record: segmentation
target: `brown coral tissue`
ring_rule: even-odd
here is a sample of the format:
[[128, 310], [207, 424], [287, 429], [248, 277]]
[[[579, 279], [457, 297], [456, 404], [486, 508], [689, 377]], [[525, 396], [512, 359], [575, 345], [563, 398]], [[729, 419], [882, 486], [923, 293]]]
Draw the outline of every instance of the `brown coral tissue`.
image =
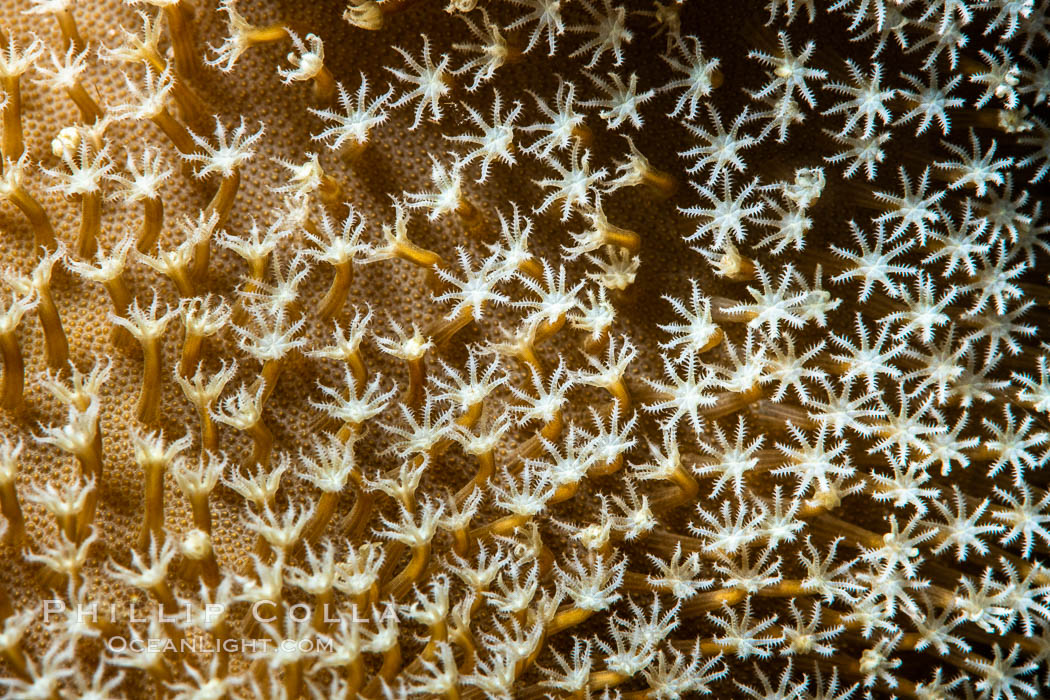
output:
[[1050, 5], [1041, 0], [0, 0], [0, 696], [13, 699], [480, 698], [851, 700], [878, 698], [1022, 700], [1050, 696], [1050, 209]]

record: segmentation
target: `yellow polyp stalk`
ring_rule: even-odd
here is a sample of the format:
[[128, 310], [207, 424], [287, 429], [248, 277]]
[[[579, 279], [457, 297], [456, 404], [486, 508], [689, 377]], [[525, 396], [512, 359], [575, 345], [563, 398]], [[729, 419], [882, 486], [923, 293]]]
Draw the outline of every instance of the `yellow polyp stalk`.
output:
[[12, 329], [8, 332], [0, 333], [0, 351], [3, 357], [4, 370], [3, 379], [3, 392], [0, 404], [4, 409], [12, 411], [20, 409], [23, 404], [24, 380], [24, 361], [16, 334], [16, 330]]
[[[95, 478], [95, 487], [86, 497], [84, 507], [77, 516], [73, 535], [70, 540], [77, 543], [82, 542], [88, 535], [94, 520], [97, 508], [99, 488], [101, 481], [101, 461], [97, 461], [98, 465]], [[77, 455], [80, 461], [82, 473], [86, 469], [85, 460], [81, 455]]]
[[183, 119], [188, 123], [196, 125], [200, 124], [210, 113], [202, 101], [186, 82], [177, 79], [172, 86], [172, 96]]
[[[1000, 457], [1001, 451], [994, 448], [985, 443], [973, 449], [975, 450], [969, 455], [972, 460], [981, 461], [989, 461]], [[878, 434], [884, 437], [892, 436], [892, 430], [889, 429], [877, 430]]]
[[518, 265], [518, 271], [538, 281], [542, 280], [543, 274], [543, 268], [534, 258], [530, 257], [520, 261]]
[[345, 422], [336, 433], [336, 436], [339, 441], [345, 444], [357, 438], [355, 437], [360, 434], [361, 429], [359, 424], [352, 422]]
[[709, 82], [712, 89], [716, 89], [721, 86], [724, 82], [724, 75], [717, 67], [711, 71], [709, 78]]
[[540, 438], [540, 434], [536, 433], [521, 443], [508, 462], [507, 467], [510, 474], [514, 475], [518, 474], [525, 465], [525, 461], [531, 458], [535, 458], [541, 454], [543, 450], [543, 446]]
[[462, 416], [456, 419], [455, 423], [467, 429], [472, 428], [481, 417], [484, 403], [480, 401], [469, 406]]
[[351, 260], [334, 265], [335, 275], [329, 288], [321, 303], [318, 315], [323, 321], [328, 321], [339, 313], [345, 304], [353, 278], [353, 269]]
[[370, 519], [374, 502], [374, 498], [370, 492], [364, 491], [359, 489], [357, 493], [357, 497], [349, 515], [345, 522], [344, 530], [351, 541], [358, 541], [362, 537]]
[[466, 198], [461, 198], [455, 211], [457, 216], [470, 236], [483, 240], [491, 238], [492, 231], [487, 232], [484, 218], [480, 210]]
[[614, 245], [625, 249], [632, 254], [636, 254], [641, 249], [641, 238], [636, 232], [616, 226], [609, 225], [601, 229], [602, 239], [604, 243]]
[[322, 202], [326, 205], [331, 206], [335, 206], [343, 201], [343, 186], [337, 179], [327, 174], [322, 175], [318, 189], [318, 194]]
[[201, 571], [200, 573], [201, 579], [209, 589], [214, 589], [221, 583], [222, 577], [222, 573], [215, 556], [213, 549], [209, 548], [209, 550], [205, 557], [201, 561]]
[[71, 542], [79, 542], [81, 538], [78, 535], [80, 528], [78, 521], [79, 519], [78, 515], [70, 514], [60, 514], [56, 516], [56, 523], [60, 532]]
[[334, 601], [334, 592], [332, 588], [328, 588], [327, 590], [315, 595], [313, 602], [314, 611], [311, 619], [311, 623], [314, 628], [322, 632], [326, 630], [331, 624], [325, 620], [332, 618], [331, 611], [336, 608]]
[[669, 585], [657, 585], [650, 582], [647, 575], [638, 572], [626, 571], [624, 574], [622, 586], [624, 591], [635, 592], [639, 592], [648, 594], [653, 592], [668, 593], [672, 593], [672, 587]]
[[731, 607], [740, 603], [747, 597], [747, 593], [739, 589], [722, 589], [713, 591], [701, 592], [694, 596], [681, 608], [680, 613], [682, 617], [694, 616], [708, 611], [721, 609], [725, 604]]
[[781, 426], [789, 422], [797, 427], [809, 429], [814, 428], [815, 424], [808, 411], [801, 407], [785, 403], [777, 403], [766, 400], [760, 400], [754, 407], [754, 412], [759, 421], [772, 425]]
[[340, 496], [338, 492], [323, 491], [317, 500], [314, 513], [304, 532], [302, 540], [311, 545], [317, 541], [331, 520]]
[[240, 169], [234, 168], [230, 173], [224, 176], [221, 181], [218, 189], [205, 210], [204, 216], [207, 220], [214, 214], [218, 215], [216, 222], [212, 229], [221, 230], [224, 226], [230, 214], [240, 184]]
[[[730, 280], [738, 282], [746, 282], [755, 279], [757, 273], [757, 269], [753, 260], [742, 255], [737, 254], [731, 257], [731, 264], [721, 267], [720, 272], [723, 276]], [[723, 256], [722, 261], [728, 260], [727, 256]]]
[[616, 686], [626, 682], [632, 677], [618, 672], [606, 669], [606, 670], [592, 672], [589, 677], [587, 683], [588, 687], [597, 690]]
[[206, 235], [202, 235], [195, 244], [190, 274], [191, 278], [195, 279], [202, 283], [206, 282], [210, 260], [211, 234], [217, 227], [210, 227]]
[[429, 637], [428, 642], [420, 654], [420, 658], [426, 661], [432, 661], [436, 656], [436, 648], [439, 643], [446, 642], [448, 638], [446, 620], [441, 620], [429, 627]]
[[[381, 582], [390, 580], [394, 577], [393, 570], [401, 559], [406, 548], [405, 544], [399, 541], [394, 541], [387, 546], [384, 551], [386, 555], [382, 565], [378, 571], [377, 581]], [[385, 583], [380, 593], [388, 586]]]
[[266, 258], [248, 260], [249, 268], [248, 278], [245, 282], [238, 299], [233, 309], [231, 318], [234, 324], [240, 325], [243, 324], [248, 314], [247, 308], [242, 300], [257, 292], [261, 284], [265, 278]]
[[253, 440], [253, 450], [248, 461], [249, 466], [256, 464], [268, 467], [270, 463], [273, 445], [273, 437], [271, 432], [261, 418], [249, 428], [249, 432]]
[[562, 411], [556, 410], [553, 416], [549, 422], [543, 426], [539, 433], [541, 437], [551, 442], [555, 442], [561, 435], [564, 425], [564, 419]]
[[[268, 562], [272, 560], [274, 554], [274, 550], [262, 535], [257, 535], [254, 547], [254, 552], [259, 559], [264, 562]], [[250, 566], [245, 566], [245, 574], [250, 573]]]
[[604, 351], [608, 343], [610, 336], [610, 331], [607, 329], [602, 331], [598, 337], [594, 338], [589, 335], [584, 342], [584, 348], [585, 352], [591, 355], [599, 355]]
[[[103, 282], [113, 305], [115, 315], [126, 318], [126, 310], [131, 303], [132, 297], [122, 276], [118, 276]], [[135, 338], [125, 327], [113, 324], [111, 331], [111, 340], [115, 346], [126, 350], [135, 347]]]
[[215, 557], [210, 535], [200, 539], [197, 547], [182, 547], [182, 553], [192, 564], [186, 574], [196, 573], [204, 584], [210, 589], [217, 587], [221, 581], [221, 572]]
[[447, 264], [441, 256], [429, 250], [407, 241], [401, 241], [396, 244], [395, 251], [395, 256], [419, 266], [427, 269], [433, 273], [436, 269], [447, 269]]
[[463, 651], [463, 660], [458, 667], [458, 671], [461, 676], [469, 675], [474, 671], [477, 656], [476, 647], [473, 638], [468, 629], [462, 634], [458, 635], [456, 640], [457, 644]]
[[368, 149], [370, 144], [367, 141], [363, 143], [356, 140], [350, 140], [339, 149], [339, 154], [346, 165], [352, 168], [360, 164], [361, 159]]
[[384, 652], [382, 665], [378, 673], [379, 678], [388, 681], [394, 680], [401, 668], [402, 664], [402, 657], [399, 643], [395, 642], [389, 649]]
[[695, 500], [699, 491], [699, 484], [693, 475], [688, 472], [680, 463], [672, 473], [670, 478], [680, 490], [680, 503], [690, 503]]
[[719, 396], [714, 406], [704, 410], [702, 414], [706, 417], [716, 418], [745, 409], [763, 398], [763, 392], [760, 385], [756, 384], [747, 391], [738, 393], [724, 393]]
[[476, 456], [478, 463], [478, 467], [473, 478], [458, 491], [455, 495], [455, 503], [462, 504], [476, 488], [484, 489], [486, 485], [493, 475], [495, 471], [495, 457], [493, 449], [487, 452]]
[[43, 247], [49, 250], [54, 250], [57, 245], [53, 228], [46, 213], [41, 205], [20, 185], [15, 185], [9, 192], [9, 198], [25, 215], [34, 231], [34, 238], [36, 247]]
[[27, 679], [30, 677], [27, 671], [26, 664], [26, 659], [23, 651], [20, 646], [13, 645], [3, 648], [0, 652], [0, 657], [7, 661], [11, 667], [20, 678]]
[[263, 389], [260, 401], [260, 406], [264, 405], [270, 397], [280, 378], [284, 364], [284, 358], [279, 358], [266, 361], [261, 370], [259, 380]]
[[331, 73], [323, 64], [320, 69], [312, 78], [313, 86], [313, 96], [316, 101], [321, 104], [330, 104], [334, 99], [336, 91], [335, 81]]
[[843, 520], [833, 515], [823, 514], [808, 522], [809, 527], [814, 530], [828, 533], [833, 538], [842, 537], [847, 541], [871, 549], [878, 549], [884, 546], [885, 542], [881, 534], [873, 532]]
[[623, 454], [617, 456], [614, 460], [597, 465], [588, 471], [588, 476], [597, 477], [606, 476], [617, 472], [622, 468], [624, 461]]
[[510, 535], [517, 528], [526, 524], [531, 520], [531, 516], [516, 514], [510, 514], [488, 524], [475, 529], [470, 533], [471, 539], [476, 541], [486, 536]]
[[433, 333], [428, 334], [433, 340], [435, 347], [442, 348], [451, 340], [454, 335], [467, 326], [473, 320], [473, 307], [468, 305], [460, 309], [456, 316], [451, 319], [443, 319], [434, 330]]
[[823, 503], [815, 501], [807, 501], [797, 510], [797, 516], [802, 519], [809, 519], [830, 512], [831, 508]]
[[679, 185], [677, 178], [670, 174], [660, 170], [649, 168], [642, 174], [643, 183], [658, 201], [663, 201], [669, 199], [677, 192]]
[[207, 494], [194, 494], [191, 498], [191, 508], [194, 526], [210, 536], [212, 533], [212, 518]]
[[57, 21], [65, 42], [64, 48], [68, 49], [72, 47], [74, 53], [79, 53], [83, 51], [85, 45], [82, 37], [78, 29], [74, 16], [70, 10], [66, 9], [54, 12]]
[[365, 386], [368, 377], [367, 368], [359, 352], [355, 352], [346, 358], [347, 365], [350, 367], [358, 386]]
[[192, 13], [182, 1], [164, 6], [165, 15], [168, 23], [170, 38], [176, 66], [180, 75], [186, 78], [192, 78], [200, 72], [199, 59], [193, 35]]
[[478, 466], [474, 479], [475, 486], [483, 487], [489, 482], [495, 472], [495, 457], [494, 450], [490, 450], [477, 456]]
[[275, 24], [264, 27], [254, 28], [247, 32], [244, 37], [245, 44], [252, 47], [268, 43], [274, 43], [282, 41], [288, 38], [288, 29], [284, 26], [279, 24]]
[[904, 310], [908, 308], [899, 301], [892, 299], [885, 295], [876, 292], [871, 294], [865, 303], [865, 310], [869, 312], [875, 318]]
[[[303, 674], [302, 661], [298, 660], [290, 664], [284, 665], [282, 675], [283, 677], [282, 684], [286, 698], [297, 698], [301, 697]], [[272, 697], [276, 697], [275, 693]]]
[[533, 342], [536, 346], [545, 341], [557, 333], [564, 326], [566, 318], [565, 314], [562, 314], [552, 321], [545, 319], [537, 328]]
[[[519, 36], [513, 34], [507, 37], [504, 60], [505, 64], [512, 65], [519, 63], [525, 58], [524, 48]], [[518, 148], [513, 144], [511, 144], [511, 149], [516, 155]]]
[[102, 446], [101, 430], [96, 430], [96, 436], [93, 445], [77, 452], [75, 456], [80, 464], [81, 469], [81, 473], [84, 479], [95, 477], [96, 493], [101, 483], [103, 471]]
[[164, 208], [163, 201], [159, 198], [149, 198], [143, 200], [144, 214], [140, 231], [136, 245], [136, 249], [141, 253], [146, 253], [154, 248], [159, 237], [163, 223]]
[[163, 580], [150, 588], [150, 592], [157, 600], [161, 605], [165, 612], [171, 613], [177, 609], [177, 603], [169, 583], [165, 580]]
[[630, 393], [625, 380], [622, 376], [614, 382], [605, 387], [617, 402], [621, 411], [625, 414], [629, 414], [632, 403]]
[[151, 539], [159, 546], [164, 542], [164, 480], [166, 464], [162, 461], [149, 461], [143, 465], [145, 486], [145, 492], [143, 518], [143, 526], [139, 536], [139, 547], [144, 550], [149, 547]]
[[670, 532], [666, 530], [657, 528], [650, 531], [645, 539], [647, 547], [655, 553], [669, 554], [675, 551], [676, 547], [680, 546], [682, 551], [687, 554], [698, 552], [703, 556], [716, 557], [712, 554], [708, 555], [703, 552], [702, 541], [692, 537]]
[[379, 588], [377, 583], [373, 582], [369, 589], [353, 597], [352, 604], [356, 606], [357, 610], [361, 612], [367, 612], [373, 607], [378, 600], [379, 592]]
[[79, 110], [83, 121], [87, 124], [93, 124], [104, 116], [103, 110], [87, 91], [78, 81], [67, 88], [67, 93], [71, 100], [75, 103]]
[[403, 399], [404, 403], [413, 409], [419, 408], [422, 404], [425, 392], [426, 376], [425, 360], [423, 358], [406, 360], [409, 377], [409, 385]]
[[594, 132], [585, 124], [581, 124], [573, 128], [571, 132], [572, 137], [576, 139], [582, 147], [588, 147], [592, 145], [594, 140]]
[[163, 75], [167, 69], [167, 65], [165, 61], [158, 52], [144, 46], [139, 57], [144, 65], [146, 65], [157, 75]]
[[406, 565], [382, 590], [382, 597], [392, 597], [396, 599], [403, 597], [420, 578], [426, 570], [430, 558], [431, 546], [428, 542], [420, 545], [413, 546], [410, 560]]
[[358, 692], [364, 687], [365, 680], [367, 676], [367, 671], [364, 662], [363, 654], [358, 654], [356, 658], [345, 668], [345, 678], [347, 685], [347, 697], [356, 697]]
[[82, 193], [81, 198], [81, 223], [78, 238], [77, 253], [81, 258], [90, 259], [96, 251], [98, 234], [101, 226], [101, 191]]
[[161, 397], [162, 365], [162, 359], [160, 343], [158, 338], [147, 338], [142, 341], [143, 360], [143, 381], [137, 405], [137, 416], [139, 421], [148, 424], [153, 424], [157, 422]]
[[555, 614], [547, 626], [545, 636], [549, 638], [563, 631], [578, 625], [582, 623], [591, 617], [595, 611], [577, 608], [570, 605], [561, 607]]
[[557, 487], [548, 502], [551, 505], [563, 502], [572, 498], [577, 493], [579, 485], [579, 481], [561, 485]]
[[186, 299], [195, 296], [195, 288], [188, 270], [183, 267], [176, 267], [168, 271], [168, 275], [174, 284], [181, 298]]
[[702, 347], [697, 350], [697, 353], [702, 353], [717, 347], [724, 340], [724, 333], [721, 328], [717, 328], [707, 343]]
[[[959, 114], [965, 116], [966, 121], [972, 123], [974, 127], [984, 130], [988, 130], [1003, 131], [1003, 115], [1010, 112], [1004, 109], [996, 109], [988, 104], [985, 108], [977, 109], [973, 109], [959, 110]], [[950, 181], [942, 172], [934, 172], [930, 174], [935, 178], [942, 181]]]
[[0, 483], [0, 511], [7, 520], [6, 542], [18, 549], [21, 545], [25, 536], [25, 529], [22, 511], [18, 499], [13, 478]]
[[453, 549], [460, 557], [466, 557], [471, 548], [473, 540], [471, 539], [469, 530], [465, 528], [458, 528], [453, 531]]
[[699, 656], [704, 657], [717, 656], [732, 650], [732, 648], [717, 643], [713, 641], [704, 641], [699, 644]]
[[20, 76], [5, 76], [2, 81], [7, 102], [2, 112], [3, 135], [1, 143], [3, 156], [14, 162], [18, 160], [24, 151], [24, 145], [21, 118]]
[[762, 597], [797, 597], [810, 595], [811, 593], [803, 588], [801, 580], [784, 580], [775, 584], [758, 589], [755, 594]]
[[51, 294], [49, 285], [37, 286], [38, 304], [36, 308], [39, 319], [43, 328], [48, 365], [59, 372], [68, 369], [69, 355], [68, 342], [56, 307]]
[[200, 333], [187, 330], [185, 336], [180, 358], [179, 369], [180, 375], [184, 377], [189, 377], [197, 366], [200, 360], [204, 340], [204, 336]]
[[175, 119], [168, 110], [165, 108], [160, 110], [150, 118], [165, 134], [180, 153], [187, 155], [194, 152], [195, 145], [186, 127]]
[[162, 657], [158, 657], [157, 661], [145, 669], [148, 674], [154, 683], [156, 697], [159, 699], [167, 696], [167, 684], [173, 681], [173, 675], [170, 669]]
[[[514, 671], [515, 677], [520, 677], [526, 670], [532, 666], [546, 648], [546, 642], [549, 635], [546, 628], [541, 635], [541, 640], [529, 656], [517, 663]], [[519, 623], [524, 625], [524, 620]]]
[[198, 411], [201, 434], [202, 450], [216, 452], [218, 448], [218, 433], [215, 424], [210, 415], [210, 406], [202, 406]]

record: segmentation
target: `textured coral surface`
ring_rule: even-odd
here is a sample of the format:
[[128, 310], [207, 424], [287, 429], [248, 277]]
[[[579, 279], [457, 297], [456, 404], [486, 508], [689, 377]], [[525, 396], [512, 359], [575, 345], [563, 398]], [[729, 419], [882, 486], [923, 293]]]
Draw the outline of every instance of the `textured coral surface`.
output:
[[0, 0], [0, 232], [1, 418], [0, 686], [11, 697], [485, 697], [1040, 698], [1050, 683], [1050, 547], [1047, 232], [1041, 201], [1050, 164], [1048, 7], [1032, 0], [773, 0], [763, 2], [564, 0], [391, 0], [378, 3], [272, 0]]

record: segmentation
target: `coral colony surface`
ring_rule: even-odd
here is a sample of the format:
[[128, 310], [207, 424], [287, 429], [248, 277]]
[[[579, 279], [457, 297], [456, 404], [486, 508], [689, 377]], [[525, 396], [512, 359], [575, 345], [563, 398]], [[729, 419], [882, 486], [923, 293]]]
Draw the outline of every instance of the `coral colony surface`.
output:
[[1050, 232], [1043, 207], [1050, 180], [1050, 7], [1041, 0], [269, 0], [0, 0], [0, 531], [0, 691], [8, 698], [680, 698], [1035, 698], [1050, 695]]

